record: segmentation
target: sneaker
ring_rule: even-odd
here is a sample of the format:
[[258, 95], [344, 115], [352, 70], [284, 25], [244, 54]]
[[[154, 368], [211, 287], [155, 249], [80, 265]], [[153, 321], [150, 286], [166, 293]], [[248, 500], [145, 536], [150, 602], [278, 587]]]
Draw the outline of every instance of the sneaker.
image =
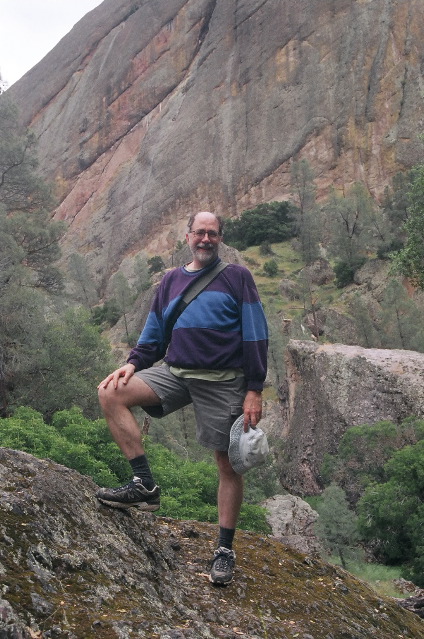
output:
[[212, 583], [217, 584], [226, 585], [232, 582], [236, 557], [235, 552], [224, 547], [219, 547], [214, 553], [214, 560], [213, 558], [209, 579]]
[[115, 488], [102, 488], [97, 492], [96, 497], [102, 503], [112, 507], [121, 508], [128, 508], [132, 506], [138, 506], [145, 511], [155, 511], [159, 509], [160, 505], [160, 489], [157, 485], [150, 491], [145, 488], [140, 478], [135, 477], [129, 483], [123, 486]]

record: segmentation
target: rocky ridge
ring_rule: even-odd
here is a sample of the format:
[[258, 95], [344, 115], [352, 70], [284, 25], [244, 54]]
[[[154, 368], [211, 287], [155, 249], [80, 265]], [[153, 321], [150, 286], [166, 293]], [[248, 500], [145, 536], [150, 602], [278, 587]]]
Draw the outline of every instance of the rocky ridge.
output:
[[97, 487], [90, 479], [48, 460], [39, 460], [26, 453], [0, 448], [0, 636], [4, 639], [114, 639], [138, 638], [151, 639], [290, 639], [294, 637], [305, 639], [355, 639], [362, 637], [381, 639], [400, 636], [412, 639], [424, 638], [424, 623], [418, 616], [403, 609], [395, 600], [379, 597], [366, 585], [339, 568], [328, 565], [312, 555], [305, 555], [289, 549], [273, 537], [238, 531], [236, 549], [238, 557], [235, 582], [226, 588], [215, 588], [208, 582], [207, 567], [216, 542], [217, 527], [211, 524], [177, 521], [142, 513], [133, 508], [130, 512], [99, 506], [93, 495]]
[[342, 191], [360, 179], [379, 198], [393, 175], [422, 160], [422, 144], [418, 138], [423, 118], [421, 55], [424, 19], [424, 6], [421, 0], [377, 0], [361, 2], [335, 0], [186, 0], [107, 0], [84, 17], [39, 64], [6, 92], [20, 107], [23, 121], [38, 135], [41, 172], [56, 183], [60, 204], [55, 215], [68, 223], [69, 230], [63, 241], [64, 257], [75, 251], [85, 255], [101, 292], [125, 259], [131, 259], [143, 248], [154, 254], [165, 254], [183, 237], [187, 212], [204, 209], [234, 215], [263, 201], [294, 198], [290, 181], [291, 161], [306, 158], [314, 168], [319, 194], [324, 195], [332, 184]]

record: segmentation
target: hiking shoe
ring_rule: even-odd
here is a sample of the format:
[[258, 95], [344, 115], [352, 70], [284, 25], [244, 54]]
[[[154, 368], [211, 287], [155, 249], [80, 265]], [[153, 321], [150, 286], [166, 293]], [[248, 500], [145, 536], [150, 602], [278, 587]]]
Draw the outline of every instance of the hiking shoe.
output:
[[234, 551], [220, 546], [214, 553], [209, 579], [212, 583], [216, 584], [227, 585], [232, 581], [233, 577], [236, 556]]
[[102, 503], [112, 507], [121, 508], [128, 508], [132, 506], [138, 506], [145, 511], [155, 511], [159, 509], [160, 505], [160, 489], [157, 485], [150, 491], [145, 488], [140, 478], [134, 477], [129, 483], [123, 486], [115, 488], [102, 488], [97, 492], [96, 497]]

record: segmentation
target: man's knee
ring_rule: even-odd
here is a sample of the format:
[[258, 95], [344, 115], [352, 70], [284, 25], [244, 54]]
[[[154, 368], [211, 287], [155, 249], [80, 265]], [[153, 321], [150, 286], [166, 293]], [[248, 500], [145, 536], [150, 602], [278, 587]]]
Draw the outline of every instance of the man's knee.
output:
[[101, 408], [104, 410], [118, 403], [119, 395], [119, 390], [113, 388], [110, 383], [106, 388], [102, 387], [98, 388], [98, 397]]

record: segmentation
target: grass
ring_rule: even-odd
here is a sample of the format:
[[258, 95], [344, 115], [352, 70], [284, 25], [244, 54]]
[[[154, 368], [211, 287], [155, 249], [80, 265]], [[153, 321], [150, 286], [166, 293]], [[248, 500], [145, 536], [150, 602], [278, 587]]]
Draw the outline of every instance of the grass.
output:
[[[348, 572], [369, 584], [378, 594], [384, 596], [402, 598], [406, 596], [404, 592], [400, 591], [394, 584], [394, 580], [402, 578], [401, 567], [389, 566], [375, 563], [371, 563], [358, 560], [352, 560], [347, 562], [347, 568]], [[328, 558], [329, 563], [340, 566], [340, 560], [335, 556]]]
[[[242, 255], [253, 275], [261, 298], [266, 308], [271, 305], [274, 312], [282, 312], [285, 318], [293, 319], [303, 313], [303, 300], [290, 300], [284, 295], [279, 293], [278, 286], [282, 279], [297, 281], [301, 289], [298, 277], [299, 273], [305, 265], [299, 254], [293, 247], [291, 240], [286, 242], [276, 243], [271, 245], [272, 254], [266, 255], [261, 255], [259, 246], [252, 246], [243, 251]], [[321, 286], [313, 286], [313, 294], [316, 304], [338, 308], [342, 312], [346, 306], [343, 300], [344, 290], [336, 287], [334, 283]], [[263, 269], [264, 263], [270, 260], [276, 260], [278, 267], [278, 273], [273, 277], [267, 276]]]

